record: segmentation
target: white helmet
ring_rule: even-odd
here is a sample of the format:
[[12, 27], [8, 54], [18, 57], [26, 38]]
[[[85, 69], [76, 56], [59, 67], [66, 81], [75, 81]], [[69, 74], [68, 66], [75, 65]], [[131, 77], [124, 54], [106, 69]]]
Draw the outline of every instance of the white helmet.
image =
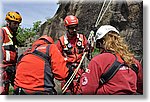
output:
[[95, 40], [101, 39], [103, 37], [110, 31], [113, 31], [119, 34], [119, 31], [114, 27], [110, 25], [104, 25], [100, 27], [97, 31], [95, 36]]

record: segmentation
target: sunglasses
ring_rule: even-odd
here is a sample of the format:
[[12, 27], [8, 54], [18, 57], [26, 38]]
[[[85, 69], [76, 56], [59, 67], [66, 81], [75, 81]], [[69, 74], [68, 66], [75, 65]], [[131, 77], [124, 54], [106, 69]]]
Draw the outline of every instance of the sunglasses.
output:
[[73, 29], [71, 30], [76, 29], [78, 28], [78, 25], [74, 26], [68, 26], [68, 29]]

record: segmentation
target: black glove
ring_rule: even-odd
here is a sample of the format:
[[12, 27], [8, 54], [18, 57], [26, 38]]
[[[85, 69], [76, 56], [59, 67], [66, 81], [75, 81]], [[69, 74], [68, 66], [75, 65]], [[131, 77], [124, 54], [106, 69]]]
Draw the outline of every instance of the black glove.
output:
[[69, 69], [69, 73], [65, 80], [68, 81], [69, 79], [72, 75], [74, 71], [73, 69], [75, 68], [71, 65], [67, 68]]
[[8, 66], [5, 71], [8, 73], [6, 74], [10, 77], [9, 81], [10, 80], [12, 86], [14, 86], [14, 82], [16, 71], [16, 67], [14, 66]]

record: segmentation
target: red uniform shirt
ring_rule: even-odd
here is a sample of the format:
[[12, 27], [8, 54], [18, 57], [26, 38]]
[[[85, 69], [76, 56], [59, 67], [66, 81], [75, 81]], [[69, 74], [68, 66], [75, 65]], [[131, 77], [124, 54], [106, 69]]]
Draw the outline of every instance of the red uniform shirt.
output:
[[[108, 82], [101, 86], [99, 86], [99, 84], [100, 76], [107, 71], [114, 62], [116, 58], [115, 57], [113, 54], [109, 53], [103, 53], [97, 56], [92, 59], [88, 66], [89, 71], [83, 74], [82, 73], [82, 77], [80, 81], [81, 83], [82, 94], [126, 94], [135, 93], [137, 89], [138, 89], [138, 91], [142, 89], [139, 87], [143, 85], [142, 80], [142, 68], [139, 62], [137, 61], [135, 61], [135, 62], [139, 69], [138, 78], [135, 72], [131, 69], [126, 67], [121, 67], [118, 71]], [[123, 61], [118, 55], [118, 61], [122, 63]], [[136, 84], [138, 79], [139, 88], [138, 88], [137, 88]]]

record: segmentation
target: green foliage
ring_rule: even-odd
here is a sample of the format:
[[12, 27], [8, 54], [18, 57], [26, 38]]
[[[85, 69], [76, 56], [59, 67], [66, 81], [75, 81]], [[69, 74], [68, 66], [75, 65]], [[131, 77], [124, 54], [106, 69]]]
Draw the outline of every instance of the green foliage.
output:
[[99, 54], [99, 49], [98, 48], [94, 48], [94, 52], [93, 50], [92, 55], [93, 57]]
[[17, 32], [18, 46], [24, 46], [24, 43], [26, 40], [27, 39], [34, 36], [35, 35], [36, 35], [39, 30], [40, 24], [41, 26], [41, 21], [38, 21], [33, 23], [33, 27], [31, 28], [23, 28], [19, 27]]

